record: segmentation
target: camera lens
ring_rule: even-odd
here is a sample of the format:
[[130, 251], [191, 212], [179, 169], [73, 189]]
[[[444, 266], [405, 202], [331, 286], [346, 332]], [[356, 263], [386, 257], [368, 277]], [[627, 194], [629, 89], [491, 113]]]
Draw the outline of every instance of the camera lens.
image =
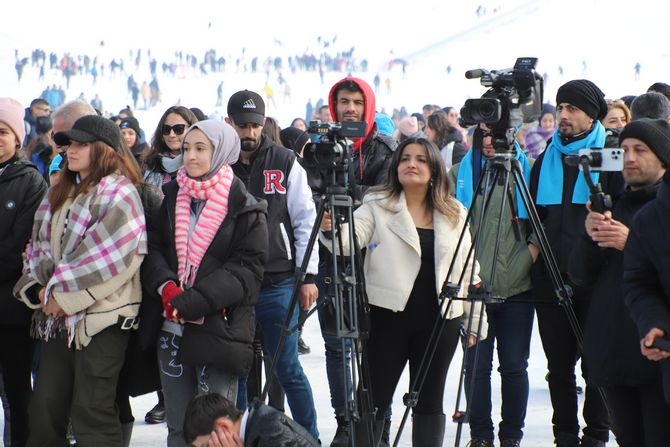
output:
[[479, 114], [482, 119], [486, 120], [495, 118], [498, 109], [497, 104], [489, 101], [483, 101], [480, 104]]

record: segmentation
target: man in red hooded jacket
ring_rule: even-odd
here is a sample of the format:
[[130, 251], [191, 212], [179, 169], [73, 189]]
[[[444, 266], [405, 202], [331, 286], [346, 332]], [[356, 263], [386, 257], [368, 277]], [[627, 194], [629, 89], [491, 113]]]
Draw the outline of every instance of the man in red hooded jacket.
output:
[[353, 163], [355, 171], [356, 187], [356, 200], [360, 200], [363, 194], [368, 187], [384, 183], [392, 155], [397, 145], [395, 140], [378, 132], [375, 122], [376, 105], [375, 96], [371, 87], [361, 79], [353, 77], [346, 77], [339, 81], [331, 88], [328, 98], [328, 102], [331, 114], [337, 122], [350, 121], [364, 121], [366, 125], [366, 137], [351, 139], [354, 143]]
[[[339, 123], [346, 121], [362, 121], [366, 123], [364, 137], [351, 139], [353, 143], [353, 161], [350, 167], [350, 182], [354, 186], [353, 195], [355, 200], [360, 203], [363, 195], [368, 188], [385, 182], [392, 155], [397, 145], [397, 140], [378, 132], [375, 121], [376, 107], [375, 96], [371, 87], [363, 80], [353, 77], [344, 77], [331, 88], [328, 98], [328, 103], [331, 116]], [[347, 400], [354, 398], [351, 376], [351, 339], [343, 340], [324, 330], [327, 325], [328, 312], [321, 302], [333, 293], [327, 284], [333, 284], [331, 253], [321, 246], [319, 270], [316, 281], [319, 292], [319, 318], [325, 343], [327, 372], [332, 404], [338, 424], [338, 429], [330, 447], [349, 446], [350, 426], [346, 416]]]

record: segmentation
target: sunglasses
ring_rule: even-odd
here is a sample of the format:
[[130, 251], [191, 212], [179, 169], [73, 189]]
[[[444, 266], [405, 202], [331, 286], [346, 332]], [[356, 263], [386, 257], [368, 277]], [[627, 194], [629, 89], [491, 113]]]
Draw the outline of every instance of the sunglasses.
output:
[[162, 134], [165, 136], [169, 135], [171, 131], [174, 131], [175, 135], [181, 135], [184, 133], [187, 126], [184, 124], [177, 124], [172, 126], [165, 124], [162, 127]]

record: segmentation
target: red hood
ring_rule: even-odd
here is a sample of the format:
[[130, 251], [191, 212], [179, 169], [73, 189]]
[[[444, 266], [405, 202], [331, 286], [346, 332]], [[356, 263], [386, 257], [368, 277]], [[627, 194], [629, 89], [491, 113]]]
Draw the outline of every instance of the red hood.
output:
[[345, 81], [352, 81], [359, 86], [363, 94], [365, 102], [365, 109], [363, 121], [366, 123], [366, 136], [362, 138], [353, 138], [354, 148], [357, 152], [365, 140], [372, 134], [375, 122], [376, 105], [374, 93], [370, 85], [363, 80], [359, 78], [348, 76], [335, 83], [329, 92], [328, 103], [331, 115], [335, 121], [337, 118], [337, 108], [335, 98], [334, 96], [336, 87], [341, 83]]

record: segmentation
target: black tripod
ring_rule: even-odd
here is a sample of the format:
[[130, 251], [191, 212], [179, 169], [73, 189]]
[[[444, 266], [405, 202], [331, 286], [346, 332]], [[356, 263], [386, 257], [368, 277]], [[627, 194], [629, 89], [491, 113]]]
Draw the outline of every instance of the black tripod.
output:
[[[480, 326], [484, 314], [486, 304], [505, 302], [507, 297], [497, 297], [492, 294], [491, 288], [495, 281], [497, 260], [503, 226], [512, 224], [517, 241], [525, 237], [525, 232], [521, 227], [514, 197], [515, 193], [527, 212], [528, 220], [534, 232], [549, 273], [559, 305], [564, 309], [569, 323], [581, 351], [583, 335], [577, 317], [572, 306], [572, 290], [564, 282], [535, 208], [520, 163], [516, 158], [514, 147], [510, 144], [510, 151], [497, 151], [493, 157], [486, 160], [485, 166], [473, 195], [473, 200], [468, 213], [468, 222], [476, 208], [476, 202], [480, 197], [483, 202], [473, 238], [473, 261], [479, 258], [481, 236], [488, 225], [495, 225], [495, 243], [490, 268], [490, 275], [481, 286], [476, 289], [476, 293], [470, 293], [468, 298], [473, 304], [480, 301]], [[452, 420], [458, 424], [454, 445], [459, 446], [463, 423], [469, 422], [469, 406], [474, 394], [474, 376], [477, 370], [479, 343], [472, 347], [468, 347], [464, 353], [457, 394], [456, 409]], [[462, 411], [460, 403], [466, 378], [466, 360], [469, 349], [475, 349], [471, 367], [471, 381], [467, 390], [466, 409]], [[487, 218], [490, 208], [491, 199], [497, 189], [501, 189], [500, 211], [497, 222]], [[503, 222], [504, 210], [507, 205], [510, 209], [511, 222]], [[466, 327], [469, 332], [472, 322], [472, 313]]]
[[[369, 307], [363, 281], [361, 252], [356, 240], [353, 213], [354, 205], [345, 173], [348, 168], [345, 164], [340, 170], [332, 170], [325, 177], [330, 179], [321, 198], [314, 227], [310, 236], [302, 264], [297, 274], [296, 282], [275, 356], [267, 373], [267, 378], [260, 400], [264, 401], [272, 382], [278, 358], [287, 336], [301, 328], [305, 320], [321, 307], [325, 307], [331, 317], [324, 331], [338, 337], [341, 342], [346, 407], [343, 417], [350, 428], [350, 445], [375, 446], [374, 421], [375, 413], [371, 395], [369, 371], [364, 353], [369, 326]], [[319, 225], [327, 210], [330, 214], [333, 224], [330, 238], [332, 258], [332, 291], [294, 327], [290, 327], [294, 310], [297, 303], [299, 287], [304, 281], [312, 250], [319, 234]], [[346, 351], [351, 348], [351, 362], [346, 362]], [[347, 376], [351, 376], [351, 389], [348, 384]], [[343, 238], [345, 232], [348, 237], [345, 245]], [[347, 223], [349, 231], [344, 231]]]

